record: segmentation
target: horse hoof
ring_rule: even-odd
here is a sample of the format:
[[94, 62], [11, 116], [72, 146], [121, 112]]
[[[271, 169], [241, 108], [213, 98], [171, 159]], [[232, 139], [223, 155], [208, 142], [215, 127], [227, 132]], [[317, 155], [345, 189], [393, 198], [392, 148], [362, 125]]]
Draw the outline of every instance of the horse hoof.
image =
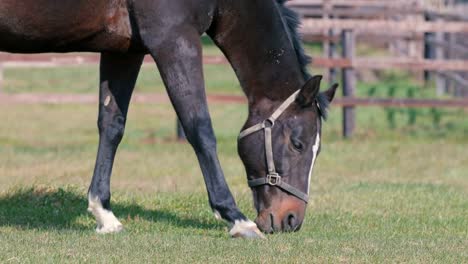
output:
[[120, 222], [110, 210], [103, 208], [102, 204], [98, 197], [93, 197], [89, 194], [89, 202], [88, 211], [93, 214], [96, 220], [97, 224], [96, 232], [100, 234], [117, 233], [123, 230], [123, 226]]
[[259, 239], [266, 239], [266, 238], [262, 232], [258, 229], [256, 224], [253, 222], [249, 220], [245, 221], [246, 220], [242, 220], [240, 221], [235, 221], [234, 225], [229, 232], [232, 237], [234, 238], [238, 238]]
[[122, 231], [123, 229], [123, 225], [119, 222], [116, 223], [111, 224], [113, 225], [101, 226], [98, 225], [97, 229], [96, 227], [96, 232], [99, 234], [104, 234], [117, 233]]

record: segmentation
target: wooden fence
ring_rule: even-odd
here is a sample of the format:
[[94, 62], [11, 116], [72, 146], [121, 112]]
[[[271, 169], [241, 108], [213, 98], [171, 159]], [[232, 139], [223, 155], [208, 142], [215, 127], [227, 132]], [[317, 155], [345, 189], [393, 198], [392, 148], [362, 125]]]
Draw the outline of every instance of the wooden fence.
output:
[[[372, 105], [377, 106], [434, 107], [468, 107], [468, 99], [435, 100], [355, 98], [356, 84], [356, 71], [371, 70], [401, 69], [416, 72], [436, 72], [438, 89], [446, 92], [447, 88], [440, 88], [450, 82], [468, 95], [468, 81], [465, 77], [468, 70], [468, 48], [464, 45], [457, 44], [452, 36], [459, 35], [468, 35], [468, 17], [452, 8], [447, 6], [440, 6], [436, 7], [424, 5], [424, 1], [412, 0], [395, 0], [391, 1], [377, 0], [294, 0], [289, 2], [290, 6], [301, 14], [303, 21], [302, 34], [309, 40], [321, 41], [323, 45], [323, 57], [314, 57], [313, 62], [314, 66], [328, 69], [330, 82], [335, 82], [337, 77], [337, 70], [341, 69], [343, 96], [341, 103], [343, 107], [343, 137], [352, 137], [355, 126], [355, 107]], [[359, 37], [371, 42], [376, 41], [397, 44], [406, 43], [410, 47], [407, 53], [398, 52], [390, 57], [357, 57], [355, 52]], [[436, 56], [428, 56], [424, 49], [431, 48], [436, 50]], [[434, 37], [439, 35], [448, 36], [451, 41]], [[446, 56], [446, 54], [456, 52], [458, 56]], [[341, 46], [341, 57], [337, 52]]]

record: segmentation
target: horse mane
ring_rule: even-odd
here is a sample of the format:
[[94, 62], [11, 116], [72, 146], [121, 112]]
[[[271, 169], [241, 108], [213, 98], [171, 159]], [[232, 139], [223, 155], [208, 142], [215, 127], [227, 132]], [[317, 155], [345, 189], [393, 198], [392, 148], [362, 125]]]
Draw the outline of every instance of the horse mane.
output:
[[[298, 28], [301, 22], [298, 14], [294, 11], [286, 6], [285, 5], [286, 0], [276, 0], [281, 15], [286, 25], [286, 29], [291, 40], [298, 60], [301, 67], [301, 71], [303, 75], [305, 80], [311, 79], [311, 74], [309, 73], [307, 68], [311, 61], [311, 57], [306, 54], [302, 44], [302, 37], [298, 32]], [[323, 119], [326, 120], [328, 111], [327, 111], [330, 103], [326, 96], [320, 92], [317, 97], [316, 101], [320, 110], [320, 114]]]
[[326, 120], [328, 116], [328, 110], [330, 103], [326, 95], [322, 93], [318, 93], [316, 101], [319, 109], [319, 113], [323, 120]]
[[298, 32], [298, 28], [301, 22], [299, 16], [296, 12], [289, 8], [284, 5], [287, 0], [276, 0], [282, 17], [286, 25], [287, 31], [292, 43], [301, 68], [301, 70], [304, 76], [305, 80], [308, 80], [311, 76], [307, 69], [307, 68], [311, 61], [311, 58], [306, 54], [302, 45], [302, 38]]

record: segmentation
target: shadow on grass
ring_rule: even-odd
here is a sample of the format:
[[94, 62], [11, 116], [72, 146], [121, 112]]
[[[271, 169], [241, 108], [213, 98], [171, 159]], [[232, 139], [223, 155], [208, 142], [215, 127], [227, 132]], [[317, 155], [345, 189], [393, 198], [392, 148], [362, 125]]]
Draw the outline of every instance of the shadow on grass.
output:
[[[9, 192], [0, 196], [0, 226], [12, 226], [27, 229], [59, 229], [82, 230], [89, 230], [94, 229], [95, 222], [93, 218], [86, 210], [88, 202], [85, 196], [76, 191], [65, 189], [29, 188]], [[141, 219], [153, 222], [163, 223], [177, 227], [188, 228], [211, 229], [222, 229], [224, 225], [213, 222], [204, 222], [199, 219], [179, 214], [166, 208], [171, 208], [170, 202], [165, 202], [168, 204], [160, 204], [165, 209], [157, 210], [147, 209], [135, 204], [121, 203], [112, 203], [112, 209], [118, 218], [123, 217], [129, 219]], [[86, 219], [86, 215], [91, 216]]]

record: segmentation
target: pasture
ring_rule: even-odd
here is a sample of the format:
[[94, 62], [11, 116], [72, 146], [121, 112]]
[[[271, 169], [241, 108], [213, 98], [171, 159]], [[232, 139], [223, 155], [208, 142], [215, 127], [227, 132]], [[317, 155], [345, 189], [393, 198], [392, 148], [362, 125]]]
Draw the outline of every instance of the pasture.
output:
[[[299, 233], [269, 235], [265, 241], [234, 239], [229, 238], [227, 224], [216, 221], [209, 208], [202, 176], [190, 145], [174, 141], [175, 115], [169, 103], [131, 105], [125, 136], [117, 155], [112, 180], [112, 202], [114, 212], [125, 226], [124, 232], [113, 235], [97, 235], [94, 231], [95, 220], [87, 211], [86, 191], [91, 178], [97, 147], [96, 106], [81, 104], [36, 104], [18, 105], [1, 102], [0, 107], [0, 222], [0, 263], [86, 262], [97, 263], [191, 263], [276, 263], [359, 262], [468, 263], [468, 123], [465, 110], [408, 110], [373, 108], [357, 108], [358, 126], [354, 139], [346, 140], [341, 139], [341, 108], [333, 108], [324, 128], [322, 152], [314, 170], [311, 189], [311, 200], [304, 225]], [[241, 209], [251, 218], [256, 217], [242, 164], [237, 156], [236, 139], [247, 113], [245, 105], [218, 103], [211, 103], [210, 108], [218, 141], [218, 152], [227, 179]], [[6, 92], [72, 92], [97, 94], [97, 68], [78, 68], [61, 69], [26, 69], [5, 70]], [[207, 90], [212, 93], [241, 94], [237, 81], [227, 65], [205, 67]], [[406, 78], [375, 84], [360, 84], [358, 93], [406, 94], [415, 85]], [[164, 88], [153, 67], [145, 67], [137, 85], [137, 92], [163, 92]]]

